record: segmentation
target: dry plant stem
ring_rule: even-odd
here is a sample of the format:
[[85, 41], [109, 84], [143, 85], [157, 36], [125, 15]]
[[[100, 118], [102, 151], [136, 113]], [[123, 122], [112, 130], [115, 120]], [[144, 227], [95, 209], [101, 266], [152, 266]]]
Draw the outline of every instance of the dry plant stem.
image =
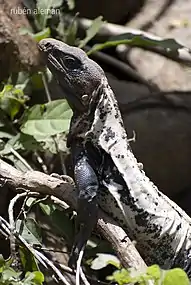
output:
[[79, 256], [77, 261], [76, 272], [76, 285], [80, 285], [80, 272], [82, 260], [84, 252], [84, 250], [85, 246], [84, 245], [79, 254]]
[[47, 73], [43, 72], [40, 74], [42, 75], [42, 79], [45, 90], [46, 95], [48, 103], [49, 102], [51, 102], [52, 101], [48, 86], [46, 75], [46, 74]]
[[8, 237], [7, 233], [1, 229], [0, 230], [0, 234], [5, 237], [6, 240]]
[[43, 172], [47, 174], [48, 174], [48, 169], [46, 165], [41, 157], [38, 152], [39, 151], [35, 151], [34, 154], [36, 158], [36, 159], [42, 168]]
[[[29, 244], [16, 232], [14, 232], [14, 234], [26, 247], [36, 258], [39, 262], [47, 268], [46, 264], [37, 256], [39, 255], [36, 255], [35, 251], [30, 244]], [[11, 232], [10, 229], [10, 225], [5, 219], [0, 216], [0, 225], [7, 234], [8, 235], [10, 236]]]
[[4, 218], [0, 216], [0, 225], [9, 237], [10, 234], [10, 228], [9, 224]]
[[34, 170], [32, 168], [22, 156], [16, 151], [12, 148], [11, 147], [11, 151], [15, 157], [19, 159], [24, 165], [28, 170]]
[[[72, 274], [76, 273], [74, 272], [76, 271], [67, 266], [59, 263], [60, 264], [56, 263], [59, 267], [59, 268], [64, 270], [64, 271]], [[82, 280], [85, 285], [90, 285], [90, 284], [87, 279], [81, 267], [80, 270], [80, 276]]]
[[66, 285], [70, 285], [70, 284], [62, 274], [50, 260], [40, 252], [38, 252], [38, 254], [52, 270], [56, 273], [57, 277], [59, 277], [60, 280]]
[[[74, 209], [76, 209], [76, 204], [77, 198], [74, 186], [69, 183], [62, 180], [45, 174], [37, 171], [28, 171], [25, 173], [19, 171], [5, 162], [0, 159], [0, 178], [4, 178], [7, 184], [15, 190], [13, 191], [18, 191], [18, 188], [23, 188], [30, 191], [35, 192], [46, 195], [56, 196], [58, 204], [59, 199], [66, 201], [64, 202], [60, 201], [60, 206], [66, 208], [65, 202], [71, 206]], [[126, 268], [131, 267], [137, 269], [141, 269], [145, 264], [134, 246], [127, 237], [124, 231], [110, 218], [99, 209], [99, 215], [98, 228], [100, 232], [112, 245], [121, 262]]]
[[[104, 23], [100, 29], [98, 33], [98, 35], [102, 36], [104, 38], [108, 39], [108, 37], [113, 36], [114, 36], [126, 33], [132, 33], [135, 35], [146, 37], [151, 40], [155, 40], [159, 41], [164, 40], [164, 39], [154, 35], [155, 34], [148, 33], [141, 30], [130, 28], [131, 27], [122, 26], [115, 24], [108, 23]], [[162, 50], [156, 46], [152, 46], [148, 47], [149, 46], [144, 46], [143, 49], [146, 49], [162, 55], [173, 60], [178, 62], [182, 62], [190, 67], [191, 63], [191, 49], [188, 48], [183, 46], [183, 47], [178, 49], [176, 53], [169, 53], [164, 50]], [[92, 20], [82, 18], [80, 19], [79, 20], [79, 24], [82, 28], [86, 30], [87, 29], [91, 26], [92, 22]], [[123, 45], [124, 46], [123, 51], [123, 53], [126, 53], [129, 49], [129, 48]]]
[[16, 243], [16, 239], [14, 234], [15, 232], [15, 224], [13, 210], [14, 212], [14, 206], [19, 199], [25, 197], [26, 197], [27, 193], [20, 193], [22, 194], [17, 194], [10, 202], [8, 209], [9, 218], [10, 228], [10, 247], [11, 257], [13, 258], [14, 262], [14, 264], [17, 264], [17, 256]]
[[81, 267], [80, 270], [80, 276], [82, 280], [85, 285], [90, 285], [90, 284], [87, 279]]
[[65, 202], [54, 196], [50, 196], [50, 200], [55, 204], [62, 207], [62, 208], [66, 210], [67, 209], [69, 208], [69, 205]]

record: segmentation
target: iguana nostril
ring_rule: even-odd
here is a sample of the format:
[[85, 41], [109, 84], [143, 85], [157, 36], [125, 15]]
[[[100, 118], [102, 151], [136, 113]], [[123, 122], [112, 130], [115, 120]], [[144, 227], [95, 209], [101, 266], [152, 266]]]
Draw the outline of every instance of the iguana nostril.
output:
[[42, 39], [44, 40], [41, 40], [38, 44], [40, 50], [45, 52], [46, 51], [51, 48], [52, 45], [50, 45], [52, 44], [47, 41], [45, 40], [47, 39]]

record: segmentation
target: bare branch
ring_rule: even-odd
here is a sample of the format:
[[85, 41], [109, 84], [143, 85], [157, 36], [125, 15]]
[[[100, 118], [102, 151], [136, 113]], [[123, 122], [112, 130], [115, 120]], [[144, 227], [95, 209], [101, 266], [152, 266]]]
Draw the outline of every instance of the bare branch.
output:
[[69, 183], [57, 178], [48, 175], [38, 171], [32, 171], [22, 172], [13, 167], [2, 160], [0, 160], [0, 178], [5, 179], [7, 184], [15, 191], [20, 192], [18, 188], [21, 188], [46, 195], [52, 195], [64, 201], [74, 208], [76, 208], [76, 204], [77, 198], [74, 186]]

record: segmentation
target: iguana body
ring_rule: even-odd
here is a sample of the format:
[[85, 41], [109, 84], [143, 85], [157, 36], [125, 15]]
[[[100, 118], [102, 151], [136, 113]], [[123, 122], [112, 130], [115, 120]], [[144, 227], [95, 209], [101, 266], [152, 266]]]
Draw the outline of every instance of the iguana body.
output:
[[73, 155], [76, 185], [79, 191], [78, 222], [79, 231], [75, 241], [71, 260], [74, 261], [89, 237], [97, 219], [97, 204], [101, 206], [103, 210], [112, 215], [126, 231], [130, 238], [137, 242], [137, 247], [147, 264], [152, 264], [156, 263], [163, 268], [170, 268], [176, 266], [184, 268], [189, 274], [189, 267], [191, 240], [191, 220], [182, 209], [160, 192], [156, 188], [139, 167], [130, 147], [121, 116], [115, 97], [100, 66], [88, 58], [82, 50], [67, 45], [59, 41], [51, 39], [45, 39], [40, 42], [40, 48], [46, 56], [47, 65], [61, 86], [67, 90], [67, 99], [74, 112], [68, 142]]

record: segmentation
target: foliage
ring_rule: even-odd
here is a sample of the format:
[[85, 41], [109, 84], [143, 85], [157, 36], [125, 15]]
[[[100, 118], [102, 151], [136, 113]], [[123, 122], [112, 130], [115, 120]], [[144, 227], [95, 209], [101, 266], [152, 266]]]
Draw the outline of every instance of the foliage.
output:
[[[46, 68], [31, 75], [26, 72], [20, 72], [17, 74], [10, 74], [10, 78], [5, 82], [1, 82], [0, 101], [0, 156], [8, 161], [15, 166], [18, 170], [26, 171], [32, 168], [48, 173], [52, 172], [51, 165], [54, 165], [59, 153], [63, 155], [65, 160], [67, 154], [66, 139], [72, 112], [65, 99], [54, 100], [53, 93], [49, 94], [49, 88], [52, 82], [52, 75]], [[34, 38], [38, 43], [41, 39], [53, 36], [69, 44], [85, 48], [98, 32], [104, 22], [101, 16], [95, 19], [90, 27], [87, 31], [84, 39], [77, 39], [77, 32], [78, 27], [75, 15], [70, 22], [65, 20], [67, 15], [73, 10], [75, 5], [74, 0], [41, 0], [33, 1], [25, 0], [26, 6], [32, 9], [46, 9], [49, 13], [39, 13], [33, 16], [33, 24], [30, 29], [23, 28], [19, 30], [22, 35], [27, 34]], [[40, 199], [28, 198], [23, 204], [20, 217], [16, 221], [16, 231], [32, 246], [42, 247], [42, 230], [41, 226], [36, 219], [30, 216], [32, 210], [42, 211], [48, 218], [52, 225], [52, 231], [65, 238], [70, 247], [74, 234], [73, 220], [71, 218], [74, 212], [64, 211], [53, 205], [45, 198]], [[104, 268], [109, 264], [118, 268], [113, 274], [107, 278], [110, 281], [114, 281], [121, 285], [131, 282], [135, 284], [137, 282], [142, 285], [148, 284], [148, 280], [152, 279], [157, 284], [169, 285], [174, 284], [184, 285], [188, 284], [188, 278], [182, 269], [162, 270], [156, 265], [149, 267], [147, 272], [139, 273], [121, 268], [118, 259], [109, 253], [98, 253], [98, 241], [96, 244], [94, 254], [97, 253], [97, 256], [91, 263], [91, 269], [97, 271]], [[16, 272], [11, 266], [11, 261], [4, 261], [1, 257], [0, 262], [0, 284], [13, 284], [23, 285], [42, 284], [44, 280], [43, 274], [38, 270], [38, 263], [32, 254], [23, 246], [19, 248], [19, 254], [23, 269], [23, 272]], [[90, 54], [96, 51], [121, 44], [126, 44], [134, 46], [149, 47], [155, 46], [159, 47], [168, 53], [177, 53], [183, 46], [172, 39], [162, 40], [132, 33], [129, 33], [113, 37], [104, 43], [95, 45], [89, 52]], [[57, 9], [61, 12], [56, 15], [51, 14], [51, 9]], [[41, 95], [45, 96], [45, 100], [42, 99]], [[60, 158], [60, 164], [64, 163]]]
[[96, 18], [93, 22], [89, 29], [87, 29], [86, 33], [86, 37], [82, 40], [80, 42], [78, 46], [80, 48], [81, 48], [85, 47], [90, 40], [96, 35], [101, 27], [104, 23], [102, 20], [103, 18], [104, 17], [100, 16]]
[[21, 272], [16, 272], [11, 266], [11, 262], [13, 261], [5, 261], [1, 255], [0, 258], [0, 284], [3, 285], [39, 285], [43, 284], [44, 280], [44, 276], [43, 275], [40, 271], [26, 272], [25, 276], [23, 277], [22, 278], [23, 273]]
[[[126, 269], [121, 267], [120, 262], [117, 257], [111, 254], [98, 253], [96, 258], [91, 261], [91, 269], [95, 270], [99, 270], [104, 268], [109, 265], [113, 265], [118, 270], [113, 271], [112, 275], [108, 276], [105, 278], [109, 281], [117, 282], [117, 284], [122, 285], [128, 284], [143, 285], [190, 285], [189, 280], [186, 273], [182, 269], [178, 268], [171, 269], [169, 270], [165, 270], [161, 269], [158, 265], [153, 265], [138, 271], [133, 268]], [[149, 283], [150, 280], [153, 283]]]
[[161, 39], [158, 37], [145, 34], [141, 33], [141, 31], [138, 35], [136, 31], [135, 33], [131, 32], [133, 33], [128, 33], [122, 34], [109, 38], [106, 42], [99, 44], [95, 44], [92, 48], [88, 53], [89, 55], [95, 52], [106, 48], [113, 47], [117, 46], [121, 44], [126, 44], [130, 46], [142, 47], [146, 47], [152, 49], [152, 47], [157, 47], [161, 49], [161, 51], [164, 51], [166, 55], [169, 55], [178, 53], [179, 49], [181, 49], [185, 47], [174, 39]]
[[127, 270], [123, 268], [115, 271], [112, 275], [107, 277], [107, 280], [114, 281], [115, 281], [120, 285], [129, 284], [127, 283], [144, 285], [151, 284], [149, 281], [152, 281], [154, 285], [189, 285], [190, 283], [188, 278], [186, 274], [183, 270], [179, 268], [175, 268], [170, 270], [163, 270], [157, 265], [152, 265], [144, 272], [141, 273], [136, 271], [132, 269]]
[[21, 108], [22, 107], [23, 107], [28, 98], [26, 97], [21, 89], [17, 88], [16, 88], [12, 85], [5, 85], [3, 89], [0, 93], [0, 108], [13, 120], [15, 117], [19, 112]]

